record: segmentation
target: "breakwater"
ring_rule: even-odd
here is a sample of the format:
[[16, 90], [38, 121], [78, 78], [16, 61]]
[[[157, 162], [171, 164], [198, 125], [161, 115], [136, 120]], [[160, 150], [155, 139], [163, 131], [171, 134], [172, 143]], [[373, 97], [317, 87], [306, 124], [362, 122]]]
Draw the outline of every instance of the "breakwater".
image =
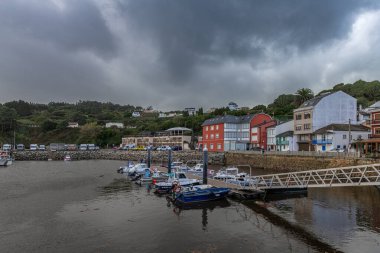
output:
[[273, 171], [284, 172], [294, 171], [313, 170], [331, 168], [352, 166], [368, 164], [379, 163], [379, 160], [375, 159], [370, 159], [347, 157], [334, 157], [312, 156], [277, 155], [267, 154], [258, 154], [243, 152], [225, 152], [225, 163], [228, 165], [249, 165], [254, 168], [259, 168]]
[[[63, 160], [65, 155], [70, 155], [72, 160], [111, 160], [138, 161], [147, 159], [147, 151], [130, 151], [108, 150], [98, 150], [96, 151], [58, 151], [54, 152], [48, 151], [18, 151], [13, 153], [15, 160], [24, 161], [34, 160], [36, 161], [59, 160]], [[204, 153], [197, 151], [172, 151], [172, 160], [185, 162], [192, 161], [201, 161]], [[159, 163], [164, 163], [168, 161], [168, 151], [152, 151], [151, 156], [152, 162]], [[216, 165], [224, 165], [224, 153], [209, 153], [209, 163]]]

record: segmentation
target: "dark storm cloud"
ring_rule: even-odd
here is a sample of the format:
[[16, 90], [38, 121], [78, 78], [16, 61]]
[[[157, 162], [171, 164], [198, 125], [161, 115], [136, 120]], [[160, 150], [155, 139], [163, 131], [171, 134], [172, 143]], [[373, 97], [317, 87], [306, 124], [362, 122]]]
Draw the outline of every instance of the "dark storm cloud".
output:
[[73, 0], [64, 1], [66, 6], [61, 10], [50, 1], [23, 1], [13, 0], [9, 1], [2, 1], [0, 4], [0, 31], [18, 34], [46, 42], [51, 42], [65, 51], [89, 50], [103, 57], [110, 57], [116, 54], [116, 48], [114, 38], [111, 34], [104, 21], [99, 10], [92, 1], [84, 0], [77, 1]]
[[149, 34], [159, 45], [162, 61], [167, 64], [168, 70], [177, 79], [189, 78], [193, 66], [200, 63], [217, 64], [226, 59], [247, 60], [254, 64], [260, 62], [266, 46], [271, 43], [274, 48], [286, 52], [289, 47], [304, 50], [346, 36], [351, 26], [354, 14], [363, 8], [368, 8], [372, 5], [357, 0], [289, 1], [278, 0], [272, 1], [263, 0], [259, 1], [243, 1], [215, 0], [205, 1], [201, 0], [187, 1], [169, 0], [165, 1], [145, 0], [131, 1], [123, 6], [130, 21], [141, 31]]
[[55, 100], [72, 102], [81, 99], [92, 99], [145, 106], [150, 105], [164, 109], [179, 109], [186, 106], [205, 107], [224, 106], [232, 100], [243, 106], [253, 106], [260, 103], [270, 103], [278, 94], [293, 93], [300, 87], [309, 87], [316, 91], [326, 88], [335, 83], [352, 82], [358, 79], [379, 79], [380, 53], [380, 14], [378, 1], [336, 0], [271, 0], [182, 0], [0, 0], [0, 102], [18, 99], [40, 102]]

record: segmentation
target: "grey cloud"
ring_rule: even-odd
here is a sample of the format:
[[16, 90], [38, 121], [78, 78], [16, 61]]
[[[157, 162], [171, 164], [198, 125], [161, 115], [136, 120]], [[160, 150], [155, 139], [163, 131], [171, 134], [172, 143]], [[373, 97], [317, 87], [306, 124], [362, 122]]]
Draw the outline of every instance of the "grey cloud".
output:
[[[205, 107], [224, 106], [231, 100], [243, 106], [271, 103], [276, 96], [285, 93], [292, 93], [301, 87], [310, 87], [317, 91], [339, 82], [354, 82], [353, 78], [377, 78], [379, 67], [376, 51], [380, 51], [378, 40], [365, 41], [369, 37], [379, 36], [375, 30], [359, 36], [373, 48], [350, 54], [356, 47], [348, 46], [354, 23], [361, 14], [380, 8], [377, 1], [329, 0], [272, 0], [239, 0], [235, 1], [225, 0], [124, 0], [61, 0], [65, 7], [60, 9], [50, 1], [28, 0], [2, 0], [0, 4], [0, 102], [18, 99], [40, 102], [55, 100], [72, 102], [81, 99], [94, 99], [125, 104], [150, 105], [163, 109], [177, 109], [188, 106]], [[326, 68], [327, 61], [334, 68]], [[369, 68], [366, 62], [373, 62]]]
[[62, 11], [50, 1], [31, 1], [3, 0], [0, 6], [0, 31], [8, 30], [10, 32], [33, 38], [39, 40], [43, 43], [50, 42], [59, 47], [64, 51], [81, 51], [79, 50], [91, 51], [99, 56], [108, 58], [116, 55], [117, 51], [116, 42], [105, 23], [99, 10], [92, 1], [86, 0], [77, 1], [73, 0], [64, 1], [65, 7]]

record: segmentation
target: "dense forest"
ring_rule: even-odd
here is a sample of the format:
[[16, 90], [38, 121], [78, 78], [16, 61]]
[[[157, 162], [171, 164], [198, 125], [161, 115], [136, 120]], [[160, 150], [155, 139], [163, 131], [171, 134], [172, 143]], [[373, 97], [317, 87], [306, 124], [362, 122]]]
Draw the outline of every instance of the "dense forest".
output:
[[[219, 115], [229, 114], [234, 115], [245, 115], [251, 113], [265, 112], [277, 119], [283, 121], [291, 119], [293, 110], [307, 100], [314, 97], [313, 91], [304, 87], [293, 94], [283, 94], [279, 96], [269, 105], [257, 105], [251, 108], [245, 108], [231, 112], [228, 107], [218, 108], [213, 113], [204, 113], [203, 108], [199, 108], [196, 116], [190, 116], [185, 112], [180, 112], [182, 116], [167, 118], [159, 118], [157, 112], [144, 112], [143, 108], [130, 105], [122, 105], [92, 101], [80, 101], [75, 104], [53, 102], [46, 104], [29, 103], [21, 100], [8, 102], [0, 105], [0, 143], [13, 143], [14, 138], [17, 143], [23, 143], [27, 145], [31, 143], [47, 144], [53, 142], [76, 143], [95, 143], [101, 146], [119, 145], [123, 136], [134, 135], [143, 132], [149, 132], [162, 131], [175, 126], [181, 126], [193, 129], [195, 135], [199, 135], [201, 131], [201, 125], [204, 120]], [[352, 84], [337, 84], [331, 89], [319, 93], [333, 92], [341, 90], [358, 99], [358, 104], [366, 108], [380, 99], [380, 81], [367, 82], [360, 80]], [[107, 122], [122, 122], [126, 127], [122, 129], [104, 127]], [[81, 128], [67, 128], [68, 122], [78, 122]], [[141, 117], [136, 118], [132, 117], [132, 111], [142, 111]]]

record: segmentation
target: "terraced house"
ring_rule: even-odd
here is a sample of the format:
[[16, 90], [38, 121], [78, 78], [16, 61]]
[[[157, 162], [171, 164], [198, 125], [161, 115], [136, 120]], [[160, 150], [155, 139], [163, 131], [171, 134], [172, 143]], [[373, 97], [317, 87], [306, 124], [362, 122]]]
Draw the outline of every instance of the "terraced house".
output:
[[260, 112], [259, 114], [240, 116], [225, 115], [206, 120], [202, 125], [203, 128], [202, 133], [202, 140], [201, 144], [202, 148], [206, 147], [210, 151], [219, 151], [248, 150], [254, 147], [261, 147], [265, 149], [267, 148], [267, 137], [266, 139], [267, 132], [267, 128], [274, 125], [275, 121], [268, 115]]

